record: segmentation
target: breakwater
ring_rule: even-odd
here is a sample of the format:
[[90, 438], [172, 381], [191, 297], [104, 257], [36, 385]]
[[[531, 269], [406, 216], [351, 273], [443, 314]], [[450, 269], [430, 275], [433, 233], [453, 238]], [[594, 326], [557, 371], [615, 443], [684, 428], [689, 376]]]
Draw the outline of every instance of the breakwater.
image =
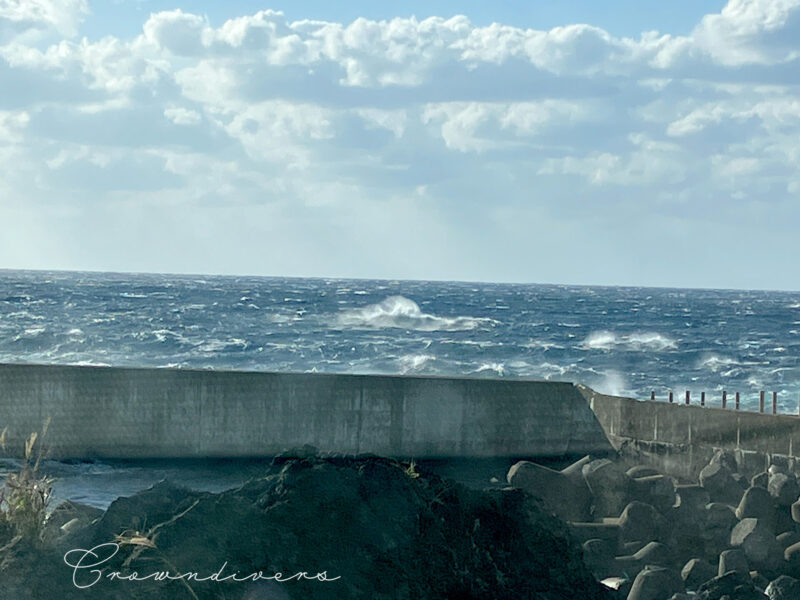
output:
[[601, 426], [581, 392], [570, 383], [471, 378], [275, 373], [176, 369], [0, 364], [0, 429], [7, 427], [6, 452], [18, 456], [29, 433], [40, 429], [45, 419], [51, 419], [46, 441], [52, 458], [170, 458], [271, 456], [308, 444], [322, 451], [352, 454], [367, 453], [408, 458], [560, 456], [613, 451]]
[[392, 376], [9, 364], [0, 364], [0, 430], [6, 428], [6, 455], [20, 455], [27, 436], [50, 417], [47, 441], [52, 458], [134, 458], [262, 457], [275, 455], [308, 444], [322, 451], [352, 454], [367, 453], [406, 458], [556, 457], [589, 454], [602, 455], [621, 448], [678, 476], [694, 477], [716, 447], [734, 450], [756, 467], [773, 455], [800, 456], [800, 417], [638, 400], [601, 394], [584, 386], [561, 382], [455, 377]]

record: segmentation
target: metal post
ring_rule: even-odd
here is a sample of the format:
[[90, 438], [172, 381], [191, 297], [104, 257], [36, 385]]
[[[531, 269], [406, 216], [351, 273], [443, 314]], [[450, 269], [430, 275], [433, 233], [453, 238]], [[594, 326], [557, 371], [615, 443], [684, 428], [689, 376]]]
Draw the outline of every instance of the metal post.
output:
[[669, 393], [669, 402], [672, 403], [673, 403], [673, 393], [671, 390]]
[[760, 391], [759, 398], [759, 412], [762, 413], [764, 412], [764, 391]]
[[724, 390], [723, 389], [722, 396], [722, 407], [723, 409], [726, 408], [727, 394], [728, 393]]
[[773, 415], [777, 414], [777, 392], [773, 390], [772, 395], [772, 413]]
[[655, 391], [651, 391], [650, 400], [653, 401], [655, 400]]
[[685, 395], [685, 404], [688, 405], [690, 404], [690, 391], [688, 390], [686, 390]]
[[740, 393], [737, 391], [735, 394], [735, 409], [738, 410], [739, 410], [740, 406]]
[[705, 406], [705, 391], [701, 392], [701, 400], [700, 402], [701, 406]]

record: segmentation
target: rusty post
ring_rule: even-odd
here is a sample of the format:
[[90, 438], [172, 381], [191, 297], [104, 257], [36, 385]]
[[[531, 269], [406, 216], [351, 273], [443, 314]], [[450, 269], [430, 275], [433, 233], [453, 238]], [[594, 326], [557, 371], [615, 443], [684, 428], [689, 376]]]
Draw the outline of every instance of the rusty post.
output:
[[688, 390], [686, 390], [685, 395], [685, 404], [688, 405], [690, 404], [690, 391]]
[[764, 391], [760, 391], [759, 398], [759, 411], [760, 413], [764, 413], [764, 395], [765, 395]]
[[672, 403], [673, 403], [673, 393], [671, 390], [669, 393], [669, 402]]
[[728, 393], [724, 390], [723, 389], [722, 396], [722, 407], [723, 409], [726, 408], [727, 394]]
[[738, 391], [735, 394], [735, 409], [738, 410], [739, 410], [740, 406], [740, 395]]
[[701, 406], [705, 406], [705, 391], [701, 392], [701, 398], [700, 402]]
[[655, 391], [651, 391], [650, 400], [653, 401], [655, 400]]
[[775, 415], [777, 414], [777, 392], [773, 390], [772, 395], [772, 414]]

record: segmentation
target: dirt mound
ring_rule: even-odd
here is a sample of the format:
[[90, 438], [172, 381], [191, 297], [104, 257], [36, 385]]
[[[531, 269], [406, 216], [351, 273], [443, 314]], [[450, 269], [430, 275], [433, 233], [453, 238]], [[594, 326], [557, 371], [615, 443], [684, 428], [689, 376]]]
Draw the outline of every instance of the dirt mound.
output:
[[[86, 525], [48, 533], [49, 544], [37, 550], [23, 549], [24, 543], [0, 552], [5, 571], [0, 578], [12, 584], [0, 589], [2, 598], [171, 598], [271, 600], [290, 599], [533, 599], [607, 598], [605, 592], [585, 568], [580, 550], [570, 539], [564, 524], [520, 490], [477, 491], [388, 459], [373, 457], [314, 457], [300, 459], [277, 459], [263, 478], [253, 480], [238, 489], [216, 494], [191, 492], [163, 483], [132, 497], [115, 501], [101, 517]], [[265, 578], [281, 572], [286, 579], [304, 571], [308, 575], [278, 584], [274, 579], [238, 582], [220, 580], [235, 573], [241, 578], [260, 572]], [[154, 581], [152, 574], [165, 572], [173, 576], [195, 572], [200, 579], [217, 573], [219, 581]], [[96, 556], [73, 552], [66, 557], [71, 565], [103, 561], [92, 568], [71, 568], [63, 561], [66, 550], [93, 549]], [[151, 577], [143, 582], [107, 578], [113, 571]], [[73, 574], [81, 585], [97, 582], [83, 590], [72, 585]], [[101, 578], [92, 572], [101, 569]]]

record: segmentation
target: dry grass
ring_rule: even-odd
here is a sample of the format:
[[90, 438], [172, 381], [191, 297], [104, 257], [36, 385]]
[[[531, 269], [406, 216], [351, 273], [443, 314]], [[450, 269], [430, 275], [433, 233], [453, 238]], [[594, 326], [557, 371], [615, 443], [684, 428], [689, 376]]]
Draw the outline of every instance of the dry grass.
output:
[[[47, 516], [47, 510], [52, 490], [52, 479], [38, 472], [40, 465], [46, 454], [43, 442], [50, 422], [49, 417], [45, 422], [41, 432], [32, 432], [25, 443], [23, 464], [18, 472], [8, 474], [3, 485], [0, 489], [0, 524], [7, 524], [17, 534], [31, 540], [40, 540]], [[0, 447], [5, 450], [6, 428], [0, 434]]]

